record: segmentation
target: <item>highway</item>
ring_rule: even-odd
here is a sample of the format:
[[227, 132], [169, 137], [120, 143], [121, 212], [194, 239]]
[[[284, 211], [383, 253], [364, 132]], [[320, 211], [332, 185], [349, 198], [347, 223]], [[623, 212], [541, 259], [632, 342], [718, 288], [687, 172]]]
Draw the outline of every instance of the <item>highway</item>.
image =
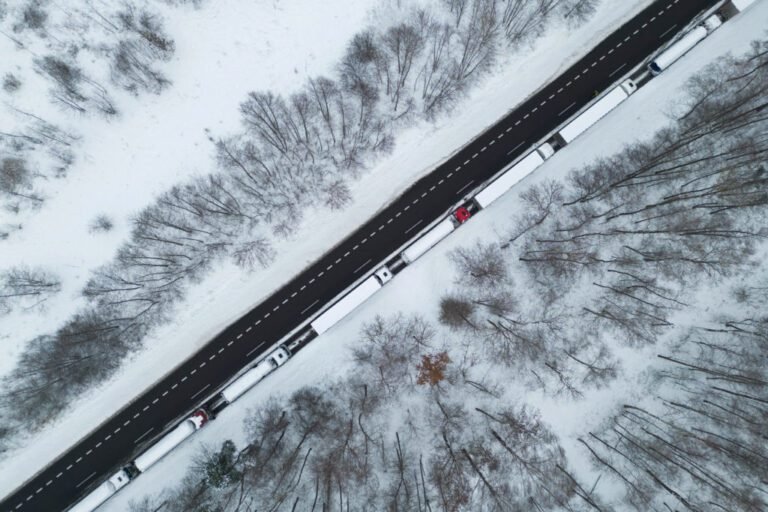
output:
[[634, 67], [641, 63], [702, 11], [716, 4], [718, 0], [662, 0], [654, 3], [603, 41], [585, 57], [539, 91], [425, 177], [418, 181], [395, 201], [295, 278], [212, 340], [198, 353], [175, 369], [148, 391], [103, 424], [0, 503], [0, 512], [63, 510], [146, 447], [167, 428], [200, 405], [202, 401], [250, 362], [258, 360], [266, 350], [367, 272], [380, 265], [387, 256], [434, 220], [444, 215], [470, 190], [483, 183], [593, 99], [596, 91], [603, 91]]

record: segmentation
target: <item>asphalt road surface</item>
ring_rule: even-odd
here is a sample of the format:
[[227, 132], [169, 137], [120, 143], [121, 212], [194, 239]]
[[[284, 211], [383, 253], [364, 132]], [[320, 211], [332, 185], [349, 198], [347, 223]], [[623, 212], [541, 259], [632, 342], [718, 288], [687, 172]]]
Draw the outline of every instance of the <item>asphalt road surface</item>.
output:
[[265, 350], [318, 310], [425, 226], [444, 214], [470, 190], [484, 182], [593, 99], [596, 91], [603, 91], [624, 74], [643, 61], [702, 11], [716, 4], [718, 0], [663, 0], [656, 2], [607, 38], [585, 57], [430, 174], [417, 182], [397, 200], [297, 277], [224, 331], [192, 358], [184, 363], [147, 392], [90, 434], [0, 503], [1, 512], [43, 512], [63, 510], [136, 455], [251, 361], [257, 360]]

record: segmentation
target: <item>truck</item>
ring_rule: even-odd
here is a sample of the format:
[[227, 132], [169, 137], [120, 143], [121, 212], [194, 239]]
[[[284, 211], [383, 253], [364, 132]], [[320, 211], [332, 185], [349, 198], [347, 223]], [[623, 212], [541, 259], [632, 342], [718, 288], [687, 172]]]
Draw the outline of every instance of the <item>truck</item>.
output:
[[208, 415], [204, 410], [200, 409], [194, 413], [165, 435], [158, 441], [135, 459], [133, 464], [138, 471], [142, 473], [146, 471], [185, 440], [206, 424], [208, 420]]
[[430, 229], [421, 236], [401, 253], [401, 258], [406, 264], [410, 264], [420, 257], [444, 238], [450, 234], [456, 228], [451, 218], [446, 218]]
[[544, 160], [538, 151], [533, 151], [520, 160], [503, 171], [501, 175], [474, 196], [474, 202], [482, 209], [487, 208], [494, 201], [509, 190], [510, 188], [529, 174], [544, 162]]
[[580, 114], [566, 124], [554, 137], [558, 145], [563, 146], [571, 142], [624, 101], [637, 89], [636, 83], [630, 79], [626, 79], [622, 83], [600, 98]]
[[667, 68], [689, 51], [708, 35], [722, 24], [722, 18], [717, 13], [706, 18], [703, 22], [681, 38], [672, 44], [662, 52], [655, 57], [647, 66], [652, 75], [657, 75]]
[[371, 275], [347, 294], [312, 321], [310, 324], [313, 330], [319, 335], [324, 333], [364, 302], [383, 286], [376, 275]]
[[216, 413], [231, 403], [238, 398], [277, 368], [281, 366], [289, 359], [291, 354], [284, 346], [280, 346], [253, 366], [247, 371], [224, 388], [214, 400], [210, 408], [211, 412]]
[[71, 507], [68, 512], [92, 512], [116, 493], [130, 481], [136, 475], [132, 475], [129, 468], [124, 468], [113, 474], [107, 481], [105, 481], [88, 494], [81, 500]]

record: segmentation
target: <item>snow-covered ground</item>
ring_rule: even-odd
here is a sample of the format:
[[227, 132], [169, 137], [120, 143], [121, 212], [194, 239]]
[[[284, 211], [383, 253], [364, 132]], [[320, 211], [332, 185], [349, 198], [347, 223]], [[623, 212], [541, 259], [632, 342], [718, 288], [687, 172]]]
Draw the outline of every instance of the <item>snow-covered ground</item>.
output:
[[[4, 243], [1, 267], [18, 262], [44, 265], [63, 276], [63, 291], [49, 302], [45, 315], [13, 315], [0, 319], [4, 353], [0, 373], [8, 370], [27, 339], [53, 330], [80, 304], [79, 292], [91, 271], [108, 260], [128, 233], [130, 215], [175, 181], [207, 170], [212, 152], [206, 129], [214, 136], [233, 132], [239, 122], [237, 108], [247, 91], [264, 88], [287, 92], [309, 76], [326, 72], [339, 57], [349, 36], [372, 19], [367, 9], [381, 3], [305, 2], [257, 2], [246, 7], [231, 0], [205, 4], [201, 10], [182, 9], [167, 16], [166, 29], [176, 39], [177, 55], [167, 74], [175, 84], [159, 97], [139, 100], [117, 120], [101, 124], [95, 120], [84, 138], [84, 161], [70, 170], [71, 182], [63, 183], [41, 211], [27, 221], [23, 230]], [[353, 188], [354, 203], [340, 213], [309, 214], [294, 238], [275, 248], [282, 256], [265, 272], [248, 274], [233, 266], [223, 265], [190, 292], [173, 321], [156, 331], [146, 343], [147, 349], [125, 364], [121, 372], [100, 388], [84, 396], [57, 423], [23, 441], [23, 445], [0, 462], [0, 494], [10, 490], [162, 376], [174, 365], [195, 352], [220, 330], [248, 310], [383, 206], [413, 182], [586, 52], [611, 31], [651, 1], [605, 0], [595, 18], [572, 32], [559, 26], [537, 41], [534, 48], [506, 61], [448, 116], [433, 124], [421, 124], [402, 133], [392, 154], [380, 161]], [[115, 217], [116, 231], [95, 237], [87, 232], [87, 224], [99, 212]]]
[[[156, 493], [178, 480], [200, 444], [218, 446], [225, 438], [243, 443], [242, 421], [252, 409], [257, 408], [278, 390], [287, 394], [302, 386], [334, 378], [351, 368], [350, 349], [357, 339], [361, 325], [378, 314], [386, 315], [400, 311], [420, 313], [429, 318], [435, 318], [439, 296], [452, 286], [446, 277], [454, 274], [446, 256], [451, 250], [479, 239], [494, 239], [497, 232], [505, 232], [518, 204], [517, 193], [538, 180], [560, 177], [569, 170], [619, 150], [626, 143], [649, 136], [667, 121], [667, 116], [674, 111], [685, 80], [713, 60], [728, 52], [741, 53], [747, 50], [752, 39], [763, 36], [768, 19], [768, 2], [762, 0], [747, 13], [731, 20], [660, 77], [654, 79], [572, 145], [559, 153], [503, 197], [406, 270], [365, 304], [328, 333], [313, 341], [298, 355], [231, 406], [190, 441], [169, 455], [151, 471], [165, 476], [161, 479], [141, 477], [107, 504], [104, 510], [125, 510], [129, 501], [148, 493]], [[595, 426], [613, 411], [613, 405], [638, 400], [637, 394], [651, 353], [646, 351], [621, 350], [624, 371], [621, 379], [604, 390], [590, 393], [579, 401], [558, 400], [530, 393], [524, 398], [542, 411], [544, 418], [558, 435], [573, 465], [581, 475], [588, 471], [588, 462], [579, 459], [575, 436]]]
[[[367, 9], [376, 2], [257, 2], [245, 6], [230, 0], [168, 17], [167, 29], [177, 42], [177, 57], [168, 70], [174, 85], [160, 97], [139, 100], [118, 119], [109, 123], [94, 121], [83, 141], [85, 158], [70, 171], [71, 177], [13, 239], [3, 243], [1, 255], [13, 254], [13, 262], [0, 255], [0, 267], [22, 261], [55, 269], [65, 278], [63, 292], [49, 305], [44, 322], [28, 314], [0, 319], [0, 338], [8, 353], [0, 361], [0, 372], [10, 367], [23, 342], [40, 333], [50, 331], [70, 314], [89, 271], [108, 260], [127, 233], [130, 215], [175, 181], [208, 170], [212, 148], [205, 129], [215, 135], [233, 132], [239, 123], [237, 106], [247, 91], [261, 88], [288, 91], [307, 76], [325, 72], [339, 56], [349, 36], [368, 21]], [[423, 174], [539, 86], [585, 52], [612, 29], [650, 2], [605, 1], [594, 19], [574, 32], [554, 30], [524, 56], [510, 61], [437, 125], [418, 125], [402, 135], [394, 152], [354, 186], [354, 203], [344, 212], [309, 216], [296, 237], [277, 248], [283, 256], [265, 273], [249, 275], [225, 265], [192, 290], [173, 323], [155, 332], [144, 351], [107, 385], [83, 398], [63, 419], [27, 442], [27, 446], [0, 463], [0, 493], [6, 492], [140, 391], [135, 382], [151, 383], [168, 371], [170, 361], [180, 361], [199, 348], [228, 323], [255, 304], [355, 226], [391, 200], [418, 176]], [[313, 342], [302, 354], [231, 409], [197, 438], [213, 444], [228, 436], [237, 440], [244, 411], [265, 398], [272, 389], [288, 389], [343, 371], [337, 359], [347, 362], [345, 341], [353, 342], [361, 323], [376, 311], [387, 312], [405, 308], [402, 294], [424, 289], [421, 306], [436, 304], [434, 298], [450, 284], [445, 282], [444, 250], [494, 230], [497, 222], [507, 218], [515, 196], [511, 194], [430, 255], [433, 265], [420, 262], [384, 290], [344, 326]], [[653, 132], [674, 104], [660, 99], [711, 56], [732, 49], [739, 53], [766, 25], [766, 1], [723, 27], [675, 67], [637, 93], [618, 116], [611, 116], [574, 146], [563, 151], [530, 179], [561, 174], [575, 166], [617, 149], [625, 142]], [[115, 217], [118, 229], [109, 234], [96, 237], [87, 233], [87, 222], [103, 211]], [[126, 494], [150, 492], [151, 479], [140, 479]], [[162, 464], [180, 463], [190, 448], [186, 447]], [[564, 436], [578, 420], [560, 423]], [[84, 207], [82, 197], [94, 198]]]

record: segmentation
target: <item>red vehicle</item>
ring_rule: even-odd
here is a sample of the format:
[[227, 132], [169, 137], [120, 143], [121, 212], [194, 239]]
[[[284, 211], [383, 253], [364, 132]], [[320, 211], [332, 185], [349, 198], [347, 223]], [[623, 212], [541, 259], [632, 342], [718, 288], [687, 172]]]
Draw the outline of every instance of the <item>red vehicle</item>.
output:
[[472, 214], [467, 208], [462, 206], [457, 209], [453, 212], [453, 216], [460, 225], [470, 218]]

